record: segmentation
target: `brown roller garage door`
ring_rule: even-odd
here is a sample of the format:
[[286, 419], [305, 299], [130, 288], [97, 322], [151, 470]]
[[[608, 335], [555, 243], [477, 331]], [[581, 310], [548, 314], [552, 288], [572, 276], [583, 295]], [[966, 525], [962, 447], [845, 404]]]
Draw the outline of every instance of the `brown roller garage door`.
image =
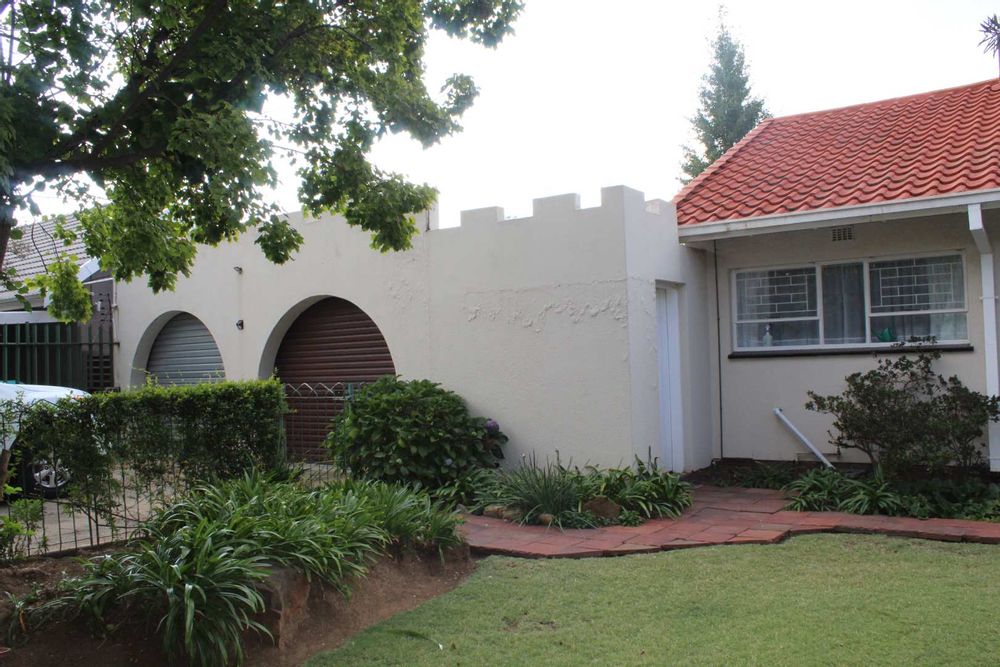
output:
[[331, 297], [312, 305], [295, 320], [283, 339], [278, 351], [275, 364], [278, 376], [287, 386], [289, 407], [293, 410], [286, 420], [289, 453], [292, 458], [314, 460], [327, 456], [321, 444], [328, 430], [330, 419], [342, 408], [344, 395], [357, 385], [371, 382], [382, 376], [396, 373], [387, 343], [374, 321], [359, 308], [347, 300]]

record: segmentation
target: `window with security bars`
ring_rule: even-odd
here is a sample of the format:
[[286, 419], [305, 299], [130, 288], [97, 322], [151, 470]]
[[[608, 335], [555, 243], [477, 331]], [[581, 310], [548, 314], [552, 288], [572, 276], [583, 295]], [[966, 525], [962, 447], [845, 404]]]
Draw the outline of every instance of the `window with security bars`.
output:
[[735, 348], [740, 349], [771, 347], [810, 347], [881, 344], [931, 337], [941, 342], [965, 342], [967, 338], [967, 313], [965, 291], [964, 261], [961, 254], [942, 256], [844, 262], [780, 269], [742, 270], [733, 273]]
[[737, 338], [739, 347], [755, 347], [754, 341], [769, 345], [813, 345], [819, 343], [819, 321], [817, 309], [816, 271], [812, 266], [786, 269], [738, 272], [735, 278], [737, 301]]

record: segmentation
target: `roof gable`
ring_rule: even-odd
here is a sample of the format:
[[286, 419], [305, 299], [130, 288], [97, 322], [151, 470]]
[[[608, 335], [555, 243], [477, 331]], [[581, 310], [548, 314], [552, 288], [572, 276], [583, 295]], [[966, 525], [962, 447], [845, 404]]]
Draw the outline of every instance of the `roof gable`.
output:
[[766, 120], [674, 197], [679, 225], [744, 219], [1000, 188], [1000, 79], [966, 86], [849, 107]]
[[[22, 233], [22, 237], [16, 240], [10, 239], [3, 264], [4, 269], [15, 269], [17, 279], [23, 280], [45, 272], [48, 265], [57, 259], [59, 255], [71, 255], [76, 257], [77, 262], [81, 264], [87, 260], [87, 252], [83, 240], [79, 221], [73, 217], [66, 217], [63, 221], [63, 226], [67, 229], [77, 232], [77, 238], [67, 246], [54, 236], [57, 219], [53, 218], [17, 227]], [[14, 292], [0, 291], [0, 301], [14, 299]]]

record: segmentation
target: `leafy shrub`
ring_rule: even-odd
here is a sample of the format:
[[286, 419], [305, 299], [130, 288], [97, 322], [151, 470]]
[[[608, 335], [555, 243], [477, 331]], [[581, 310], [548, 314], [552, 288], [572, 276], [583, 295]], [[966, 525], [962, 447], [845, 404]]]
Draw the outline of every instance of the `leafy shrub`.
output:
[[457, 516], [434, 507], [426, 493], [380, 483], [342, 483], [311, 491], [260, 473], [248, 473], [238, 479], [195, 487], [179, 500], [157, 511], [144, 526], [140, 538], [124, 551], [92, 560], [84, 576], [67, 581], [65, 595], [31, 609], [28, 616], [34, 627], [51, 618], [83, 617], [102, 629], [114, 628], [114, 620], [149, 617], [163, 635], [164, 648], [173, 661], [181, 655], [193, 665], [222, 665], [242, 661], [241, 637], [248, 631], [267, 632], [254, 618], [264, 607], [258, 586], [276, 564], [294, 569], [345, 590], [350, 577], [364, 575], [371, 560], [390, 544], [439, 548], [460, 542]]
[[388, 375], [362, 388], [344, 411], [335, 418], [326, 443], [338, 464], [353, 476], [390, 482], [413, 484], [432, 489], [450, 485], [472, 470], [485, 467], [495, 467], [502, 456], [501, 446], [508, 440], [494, 421], [470, 415], [464, 401], [456, 394], [426, 380], [404, 381]]
[[935, 517], [1000, 521], [1000, 485], [989, 483], [979, 479], [954, 480], [950, 479], [931, 479], [929, 480], [911, 480], [894, 482], [894, 486], [902, 498], [904, 507], [901, 513], [918, 518]]
[[822, 396], [810, 391], [807, 409], [832, 414], [836, 433], [830, 442], [840, 448], [856, 449], [865, 453], [873, 463], [881, 465], [887, 477], [896, 478], [915, 466], [937, 473], [950, 463], [968, 467], [983, 464], [981, 439], [989, 422], [1000, 420], [1000, 398], [986, 396], [970, 390], [956, 377], [945, 378], [932, 370], [932, 363], [940, 357], [940, 353], [920, 350], [916, 356], [904, 355], [880, 360], [876, 369], [852, 374], [846, 378], [847, 388], [841, 395]]
[[599, 527], [603, 525], [609, 525], [609, 521], [598, 516], [591, 512], [583, 510], [572, 509], [566, 510], [554, 516], [553, 524], [564, 529], [590, 529]]
[[[32, 541], [44, 518], [44, 508], [41, 500], [29, 499], [20, 499], [9, 502], [9, 516], [0, 516], [0, 564], [8, 563], [12, 561], [29, 555]], [[9, 495], [20, 491], [15, 487], [5, 486], [5, 493]], [[40, 544], [38, 548], [43, 549], [45, 544]]]

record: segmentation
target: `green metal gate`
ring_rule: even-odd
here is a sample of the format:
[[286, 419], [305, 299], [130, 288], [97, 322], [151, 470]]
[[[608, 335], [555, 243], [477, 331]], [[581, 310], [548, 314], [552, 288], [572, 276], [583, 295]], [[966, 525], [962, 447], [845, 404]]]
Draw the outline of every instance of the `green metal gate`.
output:
[[114, 386], [113, 360], [113, 343], [110, 327], [89, 325], [53, 323], [0, 324], [0, 380], [29, 384], [37, 384], [73, 387], [91, 392], [105, 390]]

